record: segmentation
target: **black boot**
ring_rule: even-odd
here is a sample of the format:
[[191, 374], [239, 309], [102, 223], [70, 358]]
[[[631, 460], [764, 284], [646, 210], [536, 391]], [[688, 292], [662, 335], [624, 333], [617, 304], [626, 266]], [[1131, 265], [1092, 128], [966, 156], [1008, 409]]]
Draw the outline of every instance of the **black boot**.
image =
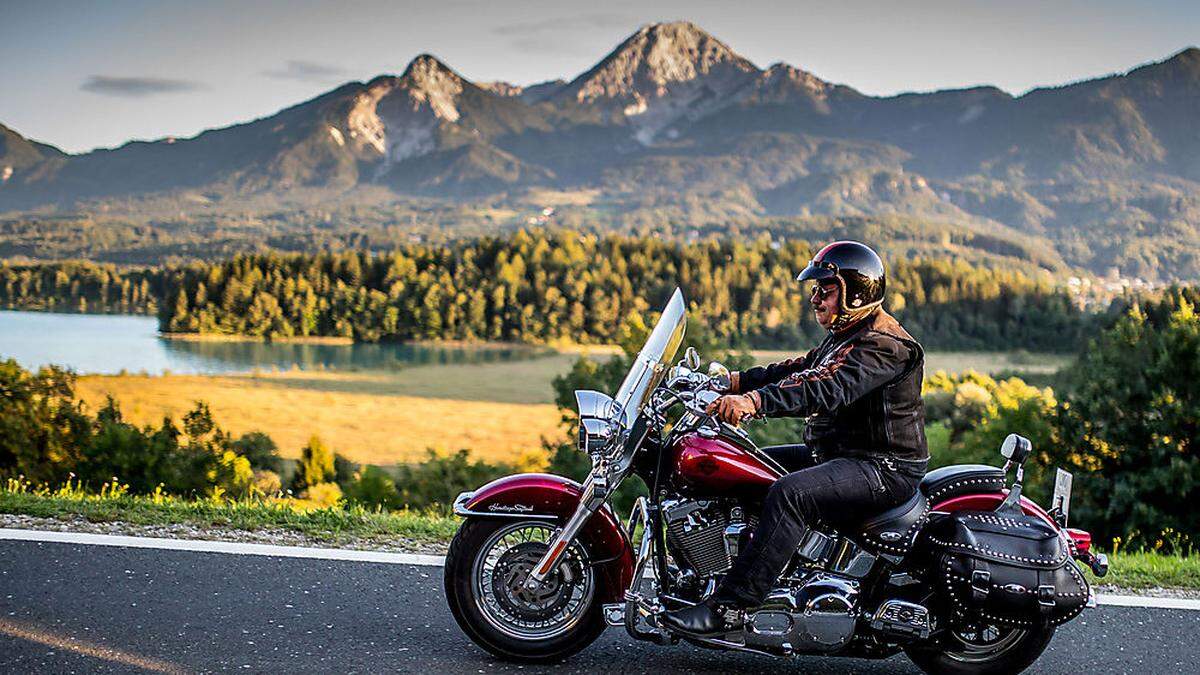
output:
[[666, 612], [659, 617], [660, 624], [669, 631], [697, 637], [713, 637], [742, 629], [741, 613], [733, 608], [714, 602], [711, 598], [693, 606]]

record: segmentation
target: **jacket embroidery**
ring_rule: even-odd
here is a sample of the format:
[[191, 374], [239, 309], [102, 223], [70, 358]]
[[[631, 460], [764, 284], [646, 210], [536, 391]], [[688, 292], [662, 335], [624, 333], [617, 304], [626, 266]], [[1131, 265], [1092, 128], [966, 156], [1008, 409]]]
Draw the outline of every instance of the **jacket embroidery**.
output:
[[838, 350], [819, 365], [793, 374], [780, 383], [780, 387], [792, 387], [797, 386], [804, 381], [814, 381], [830, 379], [845, 362], [849, 354], [854, 348], [854, 344], [847, 344]]

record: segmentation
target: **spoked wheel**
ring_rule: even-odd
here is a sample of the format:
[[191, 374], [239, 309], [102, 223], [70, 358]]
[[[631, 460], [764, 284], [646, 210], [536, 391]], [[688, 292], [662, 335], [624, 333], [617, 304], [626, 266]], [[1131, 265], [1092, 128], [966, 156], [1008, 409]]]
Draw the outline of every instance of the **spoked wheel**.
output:
[[556, 573], [535, 589], [525, 589], [525, 582], [533, 568], [547, 549], [547, 543], [553, 535], [553, 525], [543, 521], [476, 519], [465, 522], [453, 540], [446, 561], [445, 586], [450, 607], [458, 623], [472, 640], [495, 655], [509, 659], [534, 662], [557, 661], [572, 655], [594, 641], [605, 627], [598, 597], [597, 578], [583, 547], [577, 543], [569, 549]]
[[911, 660], [928, 674], [996, 674], [1021, 672], [1033, 663], [1047, 647], [1055, 631], [1053, 626], [1022, 628], [1005, 627], [988, 624], [976, 624], [957, 627], [947, 631], [936, 646], [908, 648], [907, 653]]

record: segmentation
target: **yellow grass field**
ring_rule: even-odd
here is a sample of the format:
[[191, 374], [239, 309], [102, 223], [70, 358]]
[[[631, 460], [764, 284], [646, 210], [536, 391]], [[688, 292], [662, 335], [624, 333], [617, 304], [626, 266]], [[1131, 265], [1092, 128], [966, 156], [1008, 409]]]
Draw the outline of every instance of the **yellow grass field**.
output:
[[310, 436], [316, 433], [337, 451], [359, 463], [388, 464], [422, 459], [427, 448], [450, 450], [468, 448], [475, 457], [492, 461], [514, 461], [527, 451], [541, 451], [541, 438], [562, 438], [560, 415], [552, 402], [550, 379], [569, 366], [573, 356], [557, 355], [541, 359], [477, 365], [425, 366], [390, 372], [300, 371], [222, 376], [165, 375], [82, 376], [78, 384], [79, 394], [94, 411], [110, 393], [120, 402], [125, 417], [136, 424], [157, 423], [167, 414], [177, 419], [199, 399], [209, 404], [219, 424], [236, 435], [258, 429], [274, 438], [284, 456], [296, 457]]
[[[110, 392], [120, 403], [126, 418], [138, 424], [157, 423], [167, 414], [177, 419], [199, 399], [209, 404], [219, 424], [236, 435], [257, 429], [271, 435], [285, 457], [296, 457], [311, 435], [316, 433], [336, 450], [359, 463], [390, 464], [421, 459], [428, 447], [451, 451], [466, 448], [477, 458], [493, 461], [517, 461], [525, 452], [541, 450], [542, 438], [559, 439], [564, 436], [559, 414], [553, 403], [552, 377], [567, 371], [581, 352], [600, 359], [612, 350], [595, 349], [551, 354], [533, 359], [475, 364], [415, 366], [393, 371], [368, 370], [358, 371], [295, 370], [224, 376], [161, 375], [87, 375], [79, 378], [78, 393], [94, 411]], [[970, 368], [985, 372], [1010, 369], [1049, 373], [1065, 363], [1065, 356], [1034, 354], [1011, 355], [997, 352], [933, 352], [927, 356], [927, 373], [942, 369], [955, 372]], [[783, 352], [754, 352], [757, 362], [768, 362], [795, 355]]]

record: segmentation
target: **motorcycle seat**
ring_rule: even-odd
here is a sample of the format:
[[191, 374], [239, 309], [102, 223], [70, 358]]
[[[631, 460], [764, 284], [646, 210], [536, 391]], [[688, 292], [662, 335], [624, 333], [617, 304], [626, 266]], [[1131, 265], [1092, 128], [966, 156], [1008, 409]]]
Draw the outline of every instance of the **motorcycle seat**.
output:
[[919, 488], [932, 505], [964, 494], [997, 492], [1005, 488], [1005, 474], [1001, 468], [987, 465], [970, 464], [972, 465], [953, 465], [939, 468], [927, 473], [920, 482]]
[[922, 491], [918, 490], [905, 502], [863, 522], [858, 528], [860, 541], [867, 550], [880, 555], [904, 556], [910, 551], [928, 516], [928, 502]]

